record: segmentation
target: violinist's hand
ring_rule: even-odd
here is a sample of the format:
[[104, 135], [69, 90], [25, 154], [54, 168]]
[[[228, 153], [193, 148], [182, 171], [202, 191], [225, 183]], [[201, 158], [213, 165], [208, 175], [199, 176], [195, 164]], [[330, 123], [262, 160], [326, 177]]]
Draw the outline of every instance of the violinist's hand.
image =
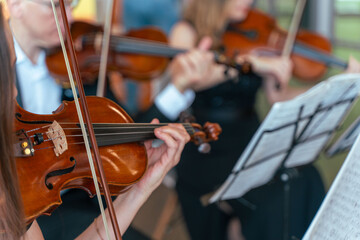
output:
[[[153, 191], [158, 187], [169, 170], [179, 162], [181, 154], [185, 144], [190, 140], [190, 137], [183, 126], [180, 124], [168, 124], [170, 125], [158, 128], [154, 132], [157, 138], [165, 142], [157, 148], [152, 148], [152, 142], [150, 141], [145, 142], [148, 156], [148, 168], [141, 180], [135, 184], [127, 191], [119, 195], [113, 203], [121, 233], [124, 233], [129, 226], [138, 211]], [[103, 224], [97, 224], [100, 218], [99, 216], [77, 239], [78, 240], [87, 239], [85, 240], [105, 239], [106, 237], [105, 229]], [[112, 229], [110, 228], [111, 239], [115, 239]], [[106, 210], [107, 219], [110, 223], [109, 213]], [[158, 119], [154, 119], [151, 123], [159, 123]]]
[[206, 89], [211, 87], [223, 81], [223, 74], [225, 69], [222, 65], [220, 71], [216, 71], [219, 67], [219, 65], [214, 63], [214, 54], [208, 50], [211, 46], [212, 42], [210, 38], [206, 37], [201, 40], [199, 45], [197, 49], [193, 49], [183, 54], [178, 55], [172, 62], [170, 66], [170, 74], [172, 81], [174, 85], [180, 92], [184, 92], [185, 90], [190, 89], [197, 91]]
[[355, 59], [354, 57], [350, 56], [348, 63], [348, 66], [346, 70], [345, 69], [345, 73], [360, 73], [360, 62]]
[[[165, 142], [160, 146], [156, 148], [152, 147], [152, 141], [146, 141], [145, 144], [147, 150], [148, 158], [148, 168], [145, 174], [140, 181], [136, 184], [136, 188], [137, 188], [142, 192], [149, 195], [152, 191], [158, 187], [169, 170], [175, 166], [179, 162], [184, 145], [191, 139], [189, 135], [181, 124], [169, 124], [166, 126], [155, 129], [155, 134], [157, 138], [162, 140]], [[155, 124], [160, 122], [155, 118], [151, 123]]]
[[275, 78], [276, 82], [277, 83], [273, 85], [279, 84], [281, 89], [286, 89], [288, 85], [290, 79], [292, 75], [292, 70], [293, 66], [291, 60], [286, 57], [272, 57], [260, 56], [250, 55], [245, 57], [252, 65], [254, 72], [262, 76], [266, 79], [271, 79]]

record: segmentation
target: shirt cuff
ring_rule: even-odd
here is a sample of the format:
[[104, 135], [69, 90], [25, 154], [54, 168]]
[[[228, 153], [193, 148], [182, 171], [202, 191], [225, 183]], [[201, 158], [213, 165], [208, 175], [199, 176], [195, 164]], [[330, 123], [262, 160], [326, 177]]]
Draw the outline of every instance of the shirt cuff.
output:
[[177, 119], [180, 113], [189, 107], [193, 102], [195, 98], [195, 94], [193, 90], [187, 90], [183, 93], [179, 92], [176, 87], [172, 84], [169, 84], [155, 99], [155, 104], [162, 114], [163, 114], [169, 119], [173, 121]]

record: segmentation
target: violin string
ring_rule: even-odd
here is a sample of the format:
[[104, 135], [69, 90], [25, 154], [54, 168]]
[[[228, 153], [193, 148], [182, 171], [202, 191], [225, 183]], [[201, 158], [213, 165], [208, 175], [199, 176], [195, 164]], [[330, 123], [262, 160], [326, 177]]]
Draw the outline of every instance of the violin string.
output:
[[[120, 132], [102, 133], [95, 133], [96, 138], [97, 137], [106, 136], [112, 136], [127, 135], [140, 136], [144, 134], [152, 134], [155, 132], [151, 131], [144, 131], [140, 132]], [[73, 137], [82, 137], [82, 134], [80, 133], [78, 134], [73, 134], [71, 135], [65, 134], [66, 136], [66, 138]], [[54, 140], [60, 137], [58, 136], [59, 137], [52, 138], [48, 138], [43, 142], [50, 141]], [[192, 132], [193, 129], [187, 129], [187, 132]], [[34, 135], [29, 138], [31, 138], [35, 137], [35, 135]], [[78, 129], [76, 130], [81, 130], [79, 129]]]
[[[129, 130], [127, 131], [136, 130], [152, 130], [152, 131], [157, 128], [168, 125], [167, 123], [159, 124], [144, 124], [138, 123], [140, 124], [134, 123], [123, 123], [119, 124], [109, 123], [94, 123], [93, 126], [94, 130], [102, 130], [100, 129], [109, 130], [107, 129], [116, 130]], [[191, 124], [187, 123], [182, 124], [187, 132], [193, 132], [194, 128]], [[78, 127], [64, 127], [63, 130], [77, 130], [80, 128]], [[76, 123], [72, 123], [70, 124], [77, 125], [77, 123]], [[65, 124], [69, 124], [71, 123], [67, 123]]]
[[120, 43], [121, 45], [131, 47], [137, 47], [146, 48], [146, 47], [155, 49], [160, 50], [165, 50], [169, 51], [182, 52], [186, 51], [185, 49], [181, 49], [172, 47], [164, 43], [152, 40], [143, 40], [135, 38], [129, 37], [112, 36], [111, 41], [112, 39], [111, 43], [118, 44]]
[[[116, 36], [112, 36], [111, 38], [111, 42], [124, 44], [128, 44], [128, 46], [133, 46], [138, 47], [136, 46], [151, 47], [156, 47], [166, 49], [177, 49], [171, 47], [165, 43], [164, 43], [149, 39], [144, 40], [132, 37]], [[83, 42], [87, 44], [92, 44], [95, 40], [97, 37], [97, 33], [90, 33], [92, 34], [88, 34], [82, 38]]]
[[148, 44], [140, 43], [135, 43], [137, 44], [131, 43], [132, 44], [127, 43], [123, 43], [119, 44], [120, 43], [115, 43], [112, 41], [110, 45], [111, 45], [112, 49], [115, 49], [116, 51], [123, 52], [136, 53], [143, 54], [147, 54], [156, 56], [160, 56], [167, 57], [171, 58], [177, 55], [177, 54], [185, 52], [185, 50], [173, 48], [166, 46], [149, 46]]
[[[156, 124], [146, 123], [93, 123], [93, 125], [110, 125], [127, 126], [136, 126], [166, 126], [172, 123], [160, 123]], [[80, 123], [78, 122], [57, 122], [61, 125], [71, 125], [69, 124], [77, 125]], [[185, 126], [191, 126], [191, 123], [177, 123]], [[42, 128], [46, 127], [45, 125], [44, 127], [40, 127]], [[52, 125], [47, 125], [50, 126]]]
[[[145, 51], [151, 52], [154, 55], [164, 55], [168, 57], [172, 57], [178, 54], [187, 51], [183, 49], [174, 48], [164, 43], [159, 42], [152, 40], [142, 40], [130, 37], [112, 36], [110, 42], [111, 47], [114, 49], [120, 48], [120, 51], [128, 51], [138, 53], [142, 53]], [[83, 43], [89, 44], [93, 44], [96, 38], [96, 33], [92, 33], [85, 37], [83, 37]]]
[[[123, 142], [121, 143], [125, 143], [138, 142], [139, 140], [139, 138], [135, 138], [137, 137], [133, 138], [122, 138]], [[113, 139], [109, 139], [107, 140], [103, 140], [97, 141], [100, 143], [104, 145], [105, 143], [109, 143], [106, 145], [110, 145], [112, 144], [114, 140]], [[56, 148], [53, 146], [48, 146], [50, 147], [38, 148], [34, 148], [35, 151], [51, 149]], [[80, 142], [71, 142], [66, 145], [80, 145], [85, 143], [82, 141]], [[100, 144], [99, 147], [101, 147]]]
[[[98, 143], [103, 143], [103, 145], [106, 141], [110, 145], [114, 142], [115, 145], [117, 141], [121, 141], [121, 143], [128, 143], [138, 141], [143, 141], [153, 139], [156, 137], [152, 131], [147, 131], [149, 132], [133, 133], [120, 133], [100, 134], [95, 134]], [[80, 138], [83, 136], [80, 134], [78, 135], [68, 135], [66, 136], [68, 140], [70, 140], [74, 138]], [[53, 138], [49, 138], [43, 141], [47, 142], [55, 140], [60, 137], [57, 137]], [[85, 142], [71, 142], [67, 145], [74, 144], [80, 144]]]
[[[143, 123], [145, 124], [139, 123], [122, 123], [118, 124], [110, 123], [94, 123], [93, 126], [94, 126], [94, 130], [102, 129], [106, 129], [110, 127], [110, 125], [112, 129], [121, 129], [125, 128], [132, 129], [137, 129], [147, 127], [151, 129], [154, 129], [163, 126], [167, 126], [168, 124], [167, 123], [157, 124], [151, 124]], [[52, 125], [47, 125], [42, 127], [31, 129], [24, 132], [28, 133], [36, 131], [41, 129], [50, 127]], [[184, 126], [187, 131], [189, 131], [193, 130], [193, 127], [188, 123], [183, 123], [182, 125]], [[79, 123], [71, 122], [66, 122], [58, 124], [63, 125], [69, 124], [76, 125]], [[64, 130], [76, 130], [81, 129], [78, 127], [74, 127], [76, 128], [61, 128]], [[108, 125], [108, 127], [96, 127], [96, 125], [104, 125], [104, 126]], [[34, 138], [35, 135], [30, 136]]]
[[50, 149], [54, 149], [56, 147], [54, 146], [48, 146], [50, 147], [38, 148], [39, 149], [34, 148], [34, 151], [46, 150]]
[[41, 129], [50, 127], [52, 125], [48, 125], [44, 126], [37, 128], [25, 131], [25, 133], [28, 133], [39, 130]]
[[[154, 129], [160, 126], [166, 126], [166, 123], [160, 124], [136, 124], [132, 123], [120, 124], [115, 125], [118, 127], [113, 127], [113, 124], [107, 123], [102, 124], [93, 124], [96, 125], [106, 125], [102, 127], [94, 127], [94, 130], [111, 130], [115, 129], [126, 130], [122, 132], [111, 132], [107, 133], [101, 132], [95, 133], [98, 142], [104, 145], [104, 144], [108, 143], [108, 145], [115, 144], [126, 143], [138, 141], [142, 141], [151, 139], [155, 139]], [[185, 130], [190, 134], [193, 134], [195, 131], [193, 127], [188, 123], [184, 123]], [[71, 135], [65, 134], [67, 139], [71, 140], [71, 138], [79, 138], [84, 136], [80, 133], [75, 135], [73, 131]], [[43, 141], [47, 142], [55, 140], [61, 136], [58, 136], [54, 138], [48, 138]], [[74, 128], [61, 128], [64, 130], [80, 130], [80, 127]], [[82, 144], [85, 142], [70, 142], [69, 144]], [[31, 138], [35, 138], [36, 134], [29, 137]], [[134, 133], [133, 129], [140, 130]], [[41, 127], [36, 129], [42, 129], [46, 127]], [[59, 132], [62, 130], [57, 130], [54, 132]], [[75, 123], [65, 123], [68, 124], [77, 124]]]
[[[147, 130], [154, 131], [154, 130], [159, 127], [141, 127], [143, 128], [133, 127], [122, 128], [120, 127], [112, 128], [98, 127], [94, 127], [94, 130], [122, 130], [124, 132], [128, 131], [129, 132], [135, 132], [133, 131], [138, 130], [138, 133], [141, 130]], [[63, 130], [78, 130], [81, 128], [63, 128]], [[190, 131], [194, 130], [193, 129], [192, 127], [185, 127], [185, 130]], [[114, 133], [118, 132], [120, 131], [114, 131]], [[56, 130], [59, 131], [61, 130]]]
[[[134, 127], [136, 126], [128, 127], [122, 127], [118, 126], [116, 127], [94, 127], [94, 130], [124, 130], [121, 132], [126, 133], [126, 132], [131, 133], [141, 133], [141, 131], [139, 130], [145, 131], [153, 131], [157, 128], [159, 128], [159, 126], [154, 126]], [[63, 128], [60, 130], [55, 130], [54, 132], [57, 133], [61, 132], [61, 130], [76, 130], [80, 130], [80, 127], [75, 127], [73, 128]], [[184, 127], [187, 132], [193, 132], [194, 130], [194, 128], [190, 126], [186, 126]], [[28, 137], [30, 137], [31, 138], [36, 136], [35, 134]], [[37, 132], [43, 134], [47, 132]], [[113, 132], [109, 132], [112, 133], [119, 133], [115, 131]], [[134, 132], [134, 130], [138, 130], [137, 132]]]
[[49, 138], [43, 141], [46, 142], [55, 140], [60, 137], [56, 137], [54, 138]]
[[[50, 149], [54, 149], [56, 147], [54, 146], [48, 146], [50, 147], [38, 148], [34, 148], [35, 151], [46, 150]], [[128, 141], [128, 143], [135, 142], [139, 141], [138, 140], [138, 139], [127, 138], [123, 140]], [[74, 142], [68, 143], [68, 147], [70, 145], [80, 145], [84, 144], [83, 140], [82, 142]], [[99, 142], [102, 143], [109, 143], [109, 145], [114, 141], [112, 140], [103, 140]]]
[[[141, 136], [145, 134], [154, 134], [154, 131], [152, 130], [150, 131], [132, 132], [133, 131], [127, 132], [119, 132], [101, 133], [95, 133], [95, 136], [101, 138], [99, 137], [106, 136], [113, 136], [113, 137], [125, 135], [128, 136]], [[82, 135], [79, 131], [79, 134], [65, 134], [66, 138], [73, 137], [82, 137]], [[43, 141], [43, 142], [52, 141], [60, 137], [61, 136], [58, 136], [54, 138], [48, 138]], [[186, 129], [186, 130], [189, 134], [193, 134], [195, 130], [191, 129]], [[36, 137], [36, 135], [33, 135], [29, 137], [30, 139]], [[76, 129], [79, 130], [81, 129]]]

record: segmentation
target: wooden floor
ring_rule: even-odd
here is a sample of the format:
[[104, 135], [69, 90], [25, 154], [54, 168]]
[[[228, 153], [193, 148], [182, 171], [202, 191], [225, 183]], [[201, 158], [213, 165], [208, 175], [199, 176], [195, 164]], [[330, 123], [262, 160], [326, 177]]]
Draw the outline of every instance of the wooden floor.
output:
[[[186, 240], [190, 239], [185, 226], [175, 191], [162, 184], [150, 197], [148, 200], [140, 210], [136, 216], [131, 227], [140, 232], [149, 239], [160, 240], [160, 239], [167, 240]], [[125, 237], [125, 240], [132, 240]]]

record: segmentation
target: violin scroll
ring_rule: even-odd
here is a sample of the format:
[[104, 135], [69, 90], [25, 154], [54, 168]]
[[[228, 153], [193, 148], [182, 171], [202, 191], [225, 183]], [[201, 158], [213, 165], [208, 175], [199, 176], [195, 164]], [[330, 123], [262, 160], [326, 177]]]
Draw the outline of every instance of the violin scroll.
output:
[[215, 123], [206, 122], [203, 127], [199, 124], [195, 123], [191, 123], [191, 125], [195, 131], [195, 133], [191, 135], [191, 141], [195, 143], [193, 144], [199, 145], [198, 150], [199, 152], [204, 153], [209, 153], [211, 149], [211, 147], [209, 143], [211, 141], [217, 141], [219, 135], [222, 131], [222, 130], [219, 124]]
[[188, 110], [181, 112], [179, 118], [180, 118], [180, 122], [182, 122], [190, 124], [194, 132], [190, 134], [191, 138], [191, 140], [190, 141], [199, 146], [197, 150], [201, 153], [209, 153], [211, 149], [211, 147], [209, 143], [211, 141], [217, 141], [219, 135], [222, 131], [222, 129], [219, 124], [215, 123], [206, 122], [203, 127], [199, 123], [195, 123], [196, 119], [190, 112], [191, 111]]

